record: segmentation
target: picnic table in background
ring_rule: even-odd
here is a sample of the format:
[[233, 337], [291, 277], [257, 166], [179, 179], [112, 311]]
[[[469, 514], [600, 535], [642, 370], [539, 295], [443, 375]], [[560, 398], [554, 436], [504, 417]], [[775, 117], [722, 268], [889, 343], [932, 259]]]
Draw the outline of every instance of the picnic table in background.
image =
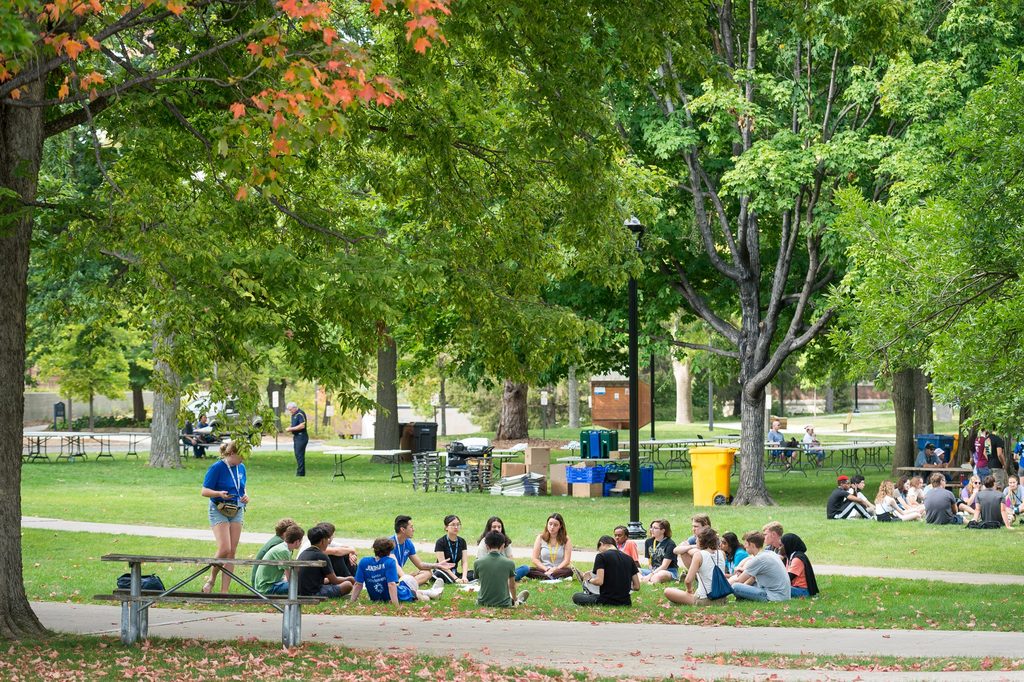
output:
[[325, 454], [333, 455], [335, 464], [332, 480], [337, 477], [347, 478], [343, 470], [343, 462], [360, 457], [383, 457], [391, 460], [391, 480], [397, 478], [404, 483], [404, 479], [401, 470], [401, 461], [403, 456], [412, 454], [412, 450], [378, 450], [370, 448], [350, 447], [337, 447], [324, 449]]
[[85, 449], [85, 444], [88, 439], [99, 444], [99, 450], [94, 456], [98, 460], [104, 457], [113, 459], [111, 447], [111, 438], [122, 434], [114, 433], [81, 432], [39, 431], [25, 431], [23, 435], [23, 442], [25, 449], [22, 454], [23, 460], [28, 462], [39, 461], [50, 461], [48, 450], [50, 440], [57, 439], [59, 444], [59, 452], [56, 457], [56, 461], [64, 460], [72, 462], [77, 458], [88, 459], [88, 454]]

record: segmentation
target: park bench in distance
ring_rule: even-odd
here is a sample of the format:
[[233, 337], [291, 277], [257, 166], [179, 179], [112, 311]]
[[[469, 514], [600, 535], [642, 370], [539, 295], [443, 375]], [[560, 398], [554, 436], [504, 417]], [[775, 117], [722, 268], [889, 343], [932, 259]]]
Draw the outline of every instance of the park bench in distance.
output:
[[[132, 585], [129, 590], [115, 589], [112, 594], [94, 595], [94, 599], [101, 601], [120, 601], [122, 606], [120, 635], [122, 642], [129, 645], [148, 637], [148, 608], [156, 602], [179, 602], [225, 604], [268, 605], [283, 614], [282, 642], [287, 648], [301, 644], [301, 605], [306, 604], [318, 604], [326, 598], [318, 596], [298, 596], [296, 575], [289, 583], [289, 595], [271, 596], [260, 594], [254, 587], [234, 573], [224, 570], [224, 565], [245, 566], [272, 565], [295, 569], [302, 567], [324, 567], [324, 560], [264, 560], [156, 556], [150, 555], [109, 554], [102, 557], [103, 561], [128, 562]], [[142, 563], [185, 564], [200, 565], [199, 569], [168, 589], [142, 591]], [[179, 592], [180, 588], [207, 572], [216, 564], [247, 590], [248, 595], [193, 592]]]

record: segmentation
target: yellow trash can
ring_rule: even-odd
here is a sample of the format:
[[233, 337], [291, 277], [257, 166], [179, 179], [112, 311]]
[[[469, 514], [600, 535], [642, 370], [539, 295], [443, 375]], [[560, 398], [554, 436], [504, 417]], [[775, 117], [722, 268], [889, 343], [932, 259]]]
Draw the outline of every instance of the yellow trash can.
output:
[[728, 504], [731, 498], [730, 489], [730, 474], [737, 448], [716, 446], [697, 446], [690, 449], [689, 453], [692, 471], [694, 506], [708, 506]]

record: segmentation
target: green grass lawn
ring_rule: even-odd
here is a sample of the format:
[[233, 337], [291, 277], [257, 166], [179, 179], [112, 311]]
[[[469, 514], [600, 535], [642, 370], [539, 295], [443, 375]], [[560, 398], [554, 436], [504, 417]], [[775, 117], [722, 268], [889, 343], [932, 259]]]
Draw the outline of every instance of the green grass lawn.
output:
[[[246, 514], [246, 530], [270, 532], [278, 518], [290, 515], [305, 527], [325, 519], [337, 524], [339, 537], [373, 538], [391, 533], [394, 516], [409, 513], [416, 522], [418, 547], [427, 551], [443, 532], [442, 518], [451, 512], [462, 516], [464, 537], [475, 543], [488, 516], [501, 515], [515, 546], [529, 547], [550, 512], [562, 513], [575, 546], [592, 550], [598, 537], [629, 518], [627, 498], [516, 497], [412, 491], [410, 466], [404, 465], [406, 483], [388, 481], [389, 466], [359, 458], [346, 463], [347, 479], [331, 479], [334, 458], [320, 453], [308, 453], [308, 477], [297, 480], [290, 451], [254, 454], [248, 462], [251, 502]], [[779, 506], [767, 508], [706, 507], [717, 530], [741, 534], [776, 519], [805, 540], [815, 563], [957, 571], [1024, 574], [1024, 563], [1007, 559], [1024, 553], [1024, 530], [969, 531], [959, 527], [931, 527], [921, 523], [836, 522], [824, 520], [825, 501], [834, 484], [831, 475], [810, 476], [768, 474], [768, 487]], [[208, 460], [189, 460], [183, 470], [156, 470], [146, 467], [144, 454], [141, 461], [94, 461], [54, 464], [36, 463], [23, 466], [22, 514], [75, 520], [207, 529], [207, 501], [198, 495]], [[641, 496], [641, 518], [645, 525], [654, 517], [668, 518], [681, 537], [687, 534], [690, 517], [694, 512], [690, 474], [656, 472], [655, 493]], [[870, 474], [867, 492], [872, 497], [883, 474]]]
[[[364, 615], [388, 614], [427, 617], [458, 617], [572, 621], [592, 621], [835, 628], [852, 627], [977, 630], [1016, 631], [1019, 623], [1003, 616], [1015, 608], [1018, 588], [1011, 586], [976, 586], [924, 581], [823, 576], [818, 579], [822, 594], [814, 600], [796, 600], [779, 604], [738, 603], [699, 609], [671, 605], [663, 596], [663, 588], [645, 586], [635, 597], [633, 609], [576, 608], [570, 600], [578, 585], [571, 581], [558, 583], [522, 582], [532, 592], [528, 604], [520, 609], [482, 609], [476, 605], [476, 594], [448, 585], [441, 601], [403, 604], [397, 609], [363, 600], [353, 606], [345, 599], [306, 609], [311, 612]], [[99, 561], [101, 555], [112, 552], [213, 556], [213, 543], [28, 529], [23, 532], [26, 589], [32, 600], [87, 602], [96, 594], [109, 593], [126, 566]], [[194, 567], [173, 565], [151, 565], [143, 570], [157, 573], [168, 587], [187, 575]], [[239, 555], [252, 555], [256, 546], [241, 546]], [[589, 568], [586, 562], [577, 562], [582, 567]]]

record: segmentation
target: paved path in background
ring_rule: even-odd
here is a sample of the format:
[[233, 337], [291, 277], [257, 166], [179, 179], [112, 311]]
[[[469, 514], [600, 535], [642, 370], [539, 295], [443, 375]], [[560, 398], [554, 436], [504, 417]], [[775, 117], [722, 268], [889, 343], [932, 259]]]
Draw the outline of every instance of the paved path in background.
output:
[[[860, 577], [899, 578], [980, 585], [1024, 585], [1024, 575], [970, 573], [966, 572], [936, 571], [873, 567], [815, 564], [815, 575], [834, 575]], [[206, 541], [212, 541], [210, 529], [197, 529], [71, 521], [30, 516], [22, 518], [22, 527], [58, 531], [82, 532]], [[247, 544], [262, 544], [272, 536], [268, 533], [242, 532], [240, 542]], [[372, 539], [352, 538], [336, 538], [337, 543], [368, 550], [372, 545]], [[589, 563], [594, 560], [595, 551], [579, 551], [574, 549], [573, 554], [577, 563]], [[532, 548], [522, 547], [513, 547], [513, 554], [524, 559], [530, 556]]]
[[[591, 672], [607, 676], [724, 678], [748, 680], [850, 680], [875, 681], [932, 680], [944, 682], [975, 680], [1022, 680], [1023, 672], [889, 673], [779, 670], [699, 663], [691, 659], [695, 654], [722, 653], [725, 661], [731, 652], [757, 650], [781, 654], [872, 656], [880, 655], [933, 657], [944, 656], [975, 657], [1011, 655], [1024, 649], [1024, 633], [881, 630], [834, 631], [802, 628], [767, 628], [709, 627], [678, 625], [463, 619], [428, 619], [401, 617], [325, 615], [305, 614], [302, 625], [304, 641], [393, 652], [412, 650], [430, 655], [469, 655], [478, 660], [506, 667], [528, 665]], [[245, 636], [280, 643], [281, 623], [278, 614], [213, 612], [170, 609], [150, 609], [149, 626], [151, 636], [231, 640]], [[32, 606], [47, 628], [67, 633], [116, 635], [119, 631], [120, 607], [35, 601]]]

